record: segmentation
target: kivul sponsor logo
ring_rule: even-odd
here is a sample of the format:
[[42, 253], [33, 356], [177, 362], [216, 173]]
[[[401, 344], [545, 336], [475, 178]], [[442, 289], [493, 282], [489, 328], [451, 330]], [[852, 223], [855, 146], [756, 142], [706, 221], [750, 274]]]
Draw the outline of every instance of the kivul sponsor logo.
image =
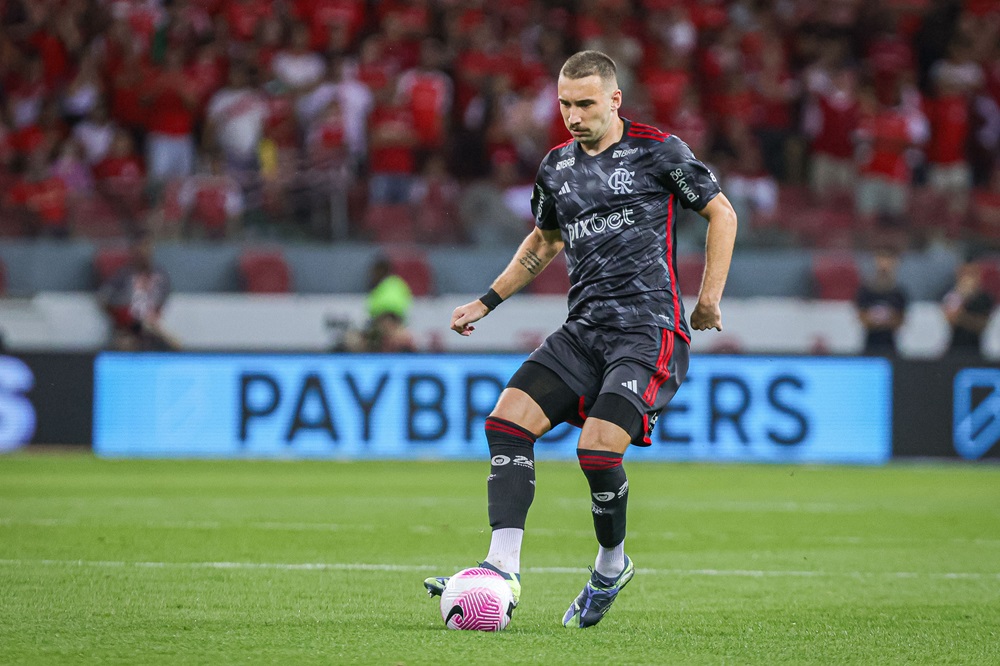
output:
[[491, 464], [495, 466], [503, 466], [508, 464], [512, 461], [508, 456], [502, 455], [497, 455], [492, 457]]
[[670, 172], [671, 177], [677, 184], [683, 195], [691, 202], [696, 201], [698, 197], [697, 193], [693, 191], [687, 183], [684, 177], [684, 173], [682, 169], [678, 168]]
[[589, 217], [570, 224], [567, 230], [567, 239], [569, 244], [572, 248], [575, 241], [581, 238], [619, 229], [624, 225], [634, 225], [634, 220], [630, 219], [633, 211], [629, 207], [620, 211], [616, 211], [604, 216], [593, 215]]
[[614, 499], [616, 495], [615, 492], [599, 492], [597, 493], [592, 493], [592, 495], [596, 501], [602, 502], [606, 502]]

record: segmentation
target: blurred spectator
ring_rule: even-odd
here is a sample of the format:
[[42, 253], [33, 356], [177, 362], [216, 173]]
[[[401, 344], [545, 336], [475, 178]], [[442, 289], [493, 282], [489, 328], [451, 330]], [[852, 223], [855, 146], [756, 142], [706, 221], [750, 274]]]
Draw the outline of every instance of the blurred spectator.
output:
[[308, 91], [322, 80], [325, 73], [325, 64], [323, 58], [318, 54], [310, 50], [310, 38], [309, 29], [305, 24], [297, 23], [292, 27], [289, 48], [279, 51], [272, 60], [272, 71], [275, 77], [286, 89], [295, 93], [303, 93]]
[[153, 238], [146, 233], [134, 240], [131, 247], [131, 258], [129, 264], [123, 267], [99, 288], [98, 299], [111, 319], [112, 327], [110, 348], [122, 351], [159, 351], [179, 348], [179, 344], [162, 328], [161, 317], [163, 307], [170, 293], [170, 277], [153, 263]]
[[977, 262], [967, 261], [957, 268], [955, 286], [943, 297], [942, 306], [946, 318], [951, 327], [951, 339], [948, 353], [952, 355], [980, 356], [982, 352], [981, 345], [982, 334], [988, 323], [994, 304], [993, 297], [982, 288], [982, 268]]
[[369, 198], [372, 203], [386, 204], [407, 203], [416, 166], [415, 147], [419, 141], [411, 110], [407, 107], [394, 102], [389, 90], [385, 89], [379, 95], [377, 104], [371, 117], [369, 138], [370, 156]]
[[857, 211], [868, 228], [873, 227], [876, 220], [883, 218], [900, 219], [908, 210], [912, 173], [907, 157], [909, 149], [922, 143], [926, 137], [926, 125], [904, 108], [901, 88], [897, 85], [893, 105], [887, 105], [880, 102], [874, 88], [868, 87], [861, 94], [861, 119], [856, 135], [858, 143], [857, 156], [860, 174], [856, 194]]
[[102, 103], [98, 103], [84, 118], [73, 127], [72, 136], [82, 147], [84, 157], [87, 163], [92, 165], [98, 163], [108, 155], [117, 130], [117, 125], [108, 116], [107, 107]]
[[203, 144], [221, 152], [227, 172], [236, 176], [239, 181], [245, 183], [251, 179], [247, 176], [259, 169], [258, 152], [268, 114], [267, 99], [255, 85], [254, 72], [242, 63], [235, 63], [230, 67], [228, 83], [211, 97], [207, 109]]
[[995, 247], [1000, 245], [1000, 167], [996, 167], [987, 187], [976, 189], [973, 195], [973, 216], [976, 232]]
[[811, 139], [811, 151], [810, 188], [821, 202], [828, 203], [835, 199], [837, 195], [852, 193], [855, 187], [856, 173], [853, 141], [860, 119], [860, 110], [856, 92], [856, 75], [851, 69], [844, 67], [836, 71], [827, 84], [822, 87], [808, 105], [804, 122], [806, 135]]
[[143, 184], [145, 180], [145, 171], [141, 160], [135, 150], [130, 133], [124, 129], [117, 128], [108, 155], [92, 166], [98, 192], [110, 203], [124, 222], [134, 225], [137, 221], [144, 204], [143, 193]]
[[366, 303], [369, 320], [363, 331], [349, 331], [345, 336], [344, 344], [347, 351], [358, 352], [411, 352], [417, 350], [412, 336], [404, 325], [412, 303], [412, 293], [406, 282], [400, 277], [392, 273], [391, 262], [387, 257], [380, 257], [374, 261], [369, 270], [369, 292]]
[[[966, 212], [972, 180], [971, 170], [966, 158], [966, 149], [969, 130], [970, 91], [979, 85], [981, 78], [981, 71], [978, 78], [953, 61], [936, 64], [931, 73], [933, 96], [925, 101], [925, 112], [929, 121], [930, 137], [926, 152], [928, 164], [928, 182], [931, 188], [943, 196], [946, 212], [952, 219], [951, 226], [955, 227]], [[958, 47], [953, 47], [952, 54], [956, 53]], [[970, 72], [978, 72], [977, 65]]]
[[62, 110], [65, 118], [70, 124], [74, 124], [88, 115], [97, 107], [101, 105], [104, 92], [104, 84], [99, 67], [99, 61], [97, 55], [91, 51], [83, 55], [76, 74], [66, 87], [62, 96]]
[[213, 156], [208, 159], [204, 170], [183, 180], [177, 194], [178, 205], [186, 221], [185, 228], [189, 236], [220, 239], [228, 235], [234, 235], [240, 230], [244, 208], [244, 197], [238, 182], [225, 172], [222, 157]]
[[28, 159], [27, 168], [24, 174], [16, 180], [6, 195], [8, 209], [21, 220], [23, 226], [32, 234], [45, 236], [64, 237], [68, 232], [67, 188], [63, 181], [51, 173], [47, 150], [38, 149]]
[[864, 353], [871, 355], [894, 355], [896, 351], [896, 333], [902, 327], [909, 298], [906, 292], [897, 282], [898, 255], [889, 249], [881, 248], [875, 254], [875, 274], [873, 278], [865, 281], [859, 289], [856, 301], [859, 319], [865, 331]]
[[[473, 183], [466, 187], [460, 199], [459, 206], [465, 237], [481, 247], [506, 246], [517, 246], [531, 228], [532, 218], [529, 207], [527, 215], [512, 208], [507, 192], [520, 184], [516, 164], [511, 154], [500, 154], [495, 157], [490, 178]], [[529, 193], [523, 201], [530, 202]]]
[[344, 142], [349, 154], [351, 168], [356, 171], [367, 160], [367, 134], [368, 120], [373, 104], [373, 97], [367, 85], [356, 79], [353, 70], [341, 57], [334, 57], [328, 62], [326, 78], [310, 92], [302, 96], [297, 102], [297, 114], [300, 122], [308, 131], [317, 117], [327, 109], [331, 102], [336, 102], [340, 109], [344, 132]]
[[61, 144], [51, 168], [52, 175], [63, 182], [68, 196], [89, 196], [93, 191], [93, 180], [90, 168], [83, 159], [83, 151], [79, 144], [71, 138]]
[[166, 51], [163, 69], [153, 73], [152, 78], [143, 90], [141, 101], [147, 110], [146, 162], [152, 185], [156, 186], [171, 178], [184, 178], [193, 172], [195, 160], [195, 146], [193, 132], [198, 101], [197, 91], [189, 82], [184, 71], [184, 51], [178, 48], [171, 48]]
[[778, 198], [778, 183], [774, 176], [766, 170], [761, 143], [738, 119], [730, 119], [717, 151], [721, 150], [726, 157], [723, 180], [723, 185], [736, 212], [749, 222], [745, 229], [771, 224], [777, 214]]
[[[423, 169], [411, 193], [411, 199], [416, 209], [414, 222], [417, 237], [431, 243], [444, 244], [459, 242], [465, 239], [460, 216], [458, 211], [460, 187], [457, 181], [448, 173], [445, 160], [440, 154], [434, 154], [427, 159]], [[530, 201], [530, 193], [526, 196]]]
[[760, 50], [760, 69], [751, 75], [752, 85], [758, 108], [758, 118], [754, 125], [755, 132], [760, 140], [763, 160], [769, 174], [780, 179], [785, 179], [790, 175], [789, 166], [799, 162], [797, 155], [792, 152], [796, 144], [791, 143], [793, 127], [793, 106], [801, 95], [801, 86], [788, 69], [783, 45], [777, 38], [772, 41], [765, 41]]
[[427, 39], [421, 45], [419, 66], [404, 72], [400, 77], [397, 84], [397, 98], [401, 104], [407, 107], [413, 118], [419, 149], [426, 154], [443, 146], [448, 123], [450, 119], [453, 91], [451, 79], [441, 70], [444, 60], [443, 46], [435, 40]]

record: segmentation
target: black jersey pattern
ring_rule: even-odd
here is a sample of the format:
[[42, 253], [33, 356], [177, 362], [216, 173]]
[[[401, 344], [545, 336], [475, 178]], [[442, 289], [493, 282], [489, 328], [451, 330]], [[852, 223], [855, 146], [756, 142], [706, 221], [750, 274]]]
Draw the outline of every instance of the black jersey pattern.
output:
[[676, 205], [700, 211], [721, 191], [715, 177], [682, 140], [649, 126], [625, 120], [622, 140], [595, 156], [587, 155], [574, 140], [552, 149], [540, 164], [531, 203], [537, 226], [544, 230], [559, 230], [563, 239], [571, 286], [568, 296], [569, 320], [624, 329], [644, 324], [673, 330], [689, 341], [690, 335], [676, 278]]

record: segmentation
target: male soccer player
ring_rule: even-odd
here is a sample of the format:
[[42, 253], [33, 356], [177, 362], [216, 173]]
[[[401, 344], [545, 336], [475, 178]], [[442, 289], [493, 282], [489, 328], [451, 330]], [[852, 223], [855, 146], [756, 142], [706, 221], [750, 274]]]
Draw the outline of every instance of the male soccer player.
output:
[[[461, 335], [470, 336], [476, 323], [538, 275], [564, 249], [571, 281], [568, 320], [536, 349], [512, 377], [485, 424], [492, 465], [488, 481], [488, 511], [493, 534], [484, 565], [507, 578], [517, 602], [520, 592], [520, 554], [526, 516], [533, 499], [535, 482], [533, 446], [536, 439], [564, 420], [582, 426], [577, 455], [591, 490], [593, 519], [599, 548], [592, 576], [563, 617], [564, 626], [584, 628], [597, 625], [636, 570], [624, 551], [628, 481], [621, 462], [628, 445], [648, 446], [655, 421], [686, 376], [690, 336], [676, 279], [674, 238], [676, 205], [694, 209], [708, 220], [705, 273], [690, 324], [695, 330], [722, 329], [720, 303], [735, 241], [737, 218], [714, 176], [679, 138], [618, 116], [622, 100], [613, 60], [603, 53], [585, 50], [570, 57], [560, 71], [557, 92], [564, 121], [573, 138], [548, 152], [539, 169], [531, 203], [537, 224], [484, 297], [454, 309], [450, 327]], [[428, 578], [424, 584], [432, 595], [442, 593], [448, 578]]]

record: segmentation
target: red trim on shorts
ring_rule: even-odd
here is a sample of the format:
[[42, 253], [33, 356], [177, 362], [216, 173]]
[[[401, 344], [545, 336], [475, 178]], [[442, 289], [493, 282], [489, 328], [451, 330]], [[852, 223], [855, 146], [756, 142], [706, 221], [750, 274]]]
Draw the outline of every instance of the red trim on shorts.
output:
[[649, 418], [648, 414], [644, 413], [643, 416], [643, 443], [648, 446], [652, 444], [649, 434]]
[[588, 418], [584, 411], [585, 396], [580, 396], [578, 406], [578, 413], [581, 420], [581, 424]]
[[651, 407], [654, 403], [658, 392], [663, 383], [670, 377], [669, 366], [671, 360], [674, 347], [674, 332], [666, 329], [662, 329], [661, 347], [656, 364], [657, 369], [650, 381], [649, 385], [643, 395], [643, 398]]

